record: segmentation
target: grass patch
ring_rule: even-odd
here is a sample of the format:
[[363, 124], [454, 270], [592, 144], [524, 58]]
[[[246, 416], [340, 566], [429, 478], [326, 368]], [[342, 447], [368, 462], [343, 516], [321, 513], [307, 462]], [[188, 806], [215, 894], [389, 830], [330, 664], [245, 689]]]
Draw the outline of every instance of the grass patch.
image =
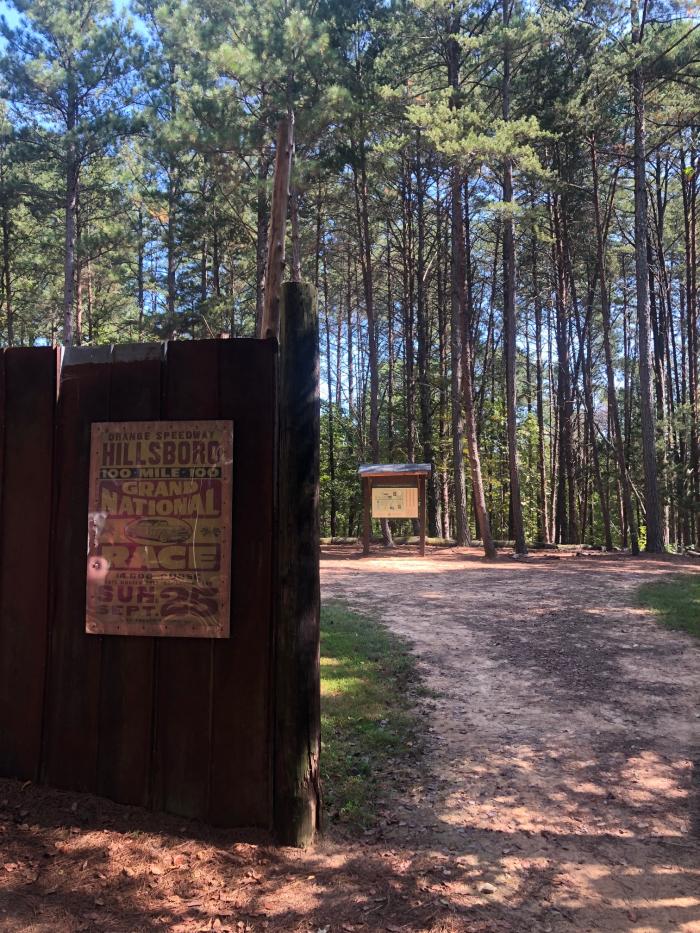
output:
[[397, 790], [408, 779], [421, 750], [418, 712], [415, 701], [419, 691], [414, 658], [403, 642], [370, 617], [353, 612], [339, 602], [330, 602], [323, 605], [321, 617], [322, 774], [326, 807], [331, 820], [366, 828], [376, 821], [379, 806], [388, 789]]
[[700, 575], [688, 574], [674, 577], [672, 579], [643, 585], [639, 591], [639, 598], [642, 605], [656, 613], [662, 623], [671, 629], [682, 630], [700, 638]]

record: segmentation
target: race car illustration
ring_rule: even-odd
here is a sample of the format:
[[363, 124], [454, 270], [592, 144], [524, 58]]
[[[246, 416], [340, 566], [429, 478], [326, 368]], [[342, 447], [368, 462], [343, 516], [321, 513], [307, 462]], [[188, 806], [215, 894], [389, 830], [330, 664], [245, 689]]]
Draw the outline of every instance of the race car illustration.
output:
[[127, 537], [132, 541], [139, 544], [181, 544], [189, 540], [192, 535], [190, 524], [178, 518], [142, 518], [128, 524], [125, 531]]

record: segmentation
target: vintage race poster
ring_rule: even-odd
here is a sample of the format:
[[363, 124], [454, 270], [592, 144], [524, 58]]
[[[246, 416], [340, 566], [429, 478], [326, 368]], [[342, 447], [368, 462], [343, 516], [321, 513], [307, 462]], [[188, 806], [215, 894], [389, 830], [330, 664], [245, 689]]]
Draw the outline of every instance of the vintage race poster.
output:
[[372, 518], [418, 518], [418, 491], [416, 487], [402, 487], [372, 486]]
[[86, 632], [97, 634], [148, 635], [220, 638], [229, 636], [232, 492], [233, 423], [229, 421], [100, 422], [92, 425], [89, 492]]

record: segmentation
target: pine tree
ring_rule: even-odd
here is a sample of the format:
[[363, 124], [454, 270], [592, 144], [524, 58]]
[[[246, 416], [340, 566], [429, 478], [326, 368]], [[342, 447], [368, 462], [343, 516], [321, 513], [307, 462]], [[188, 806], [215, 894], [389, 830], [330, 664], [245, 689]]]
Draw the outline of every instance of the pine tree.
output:
[[10, 27], [4, 18], [0, 27], [8, 49], [0, 64], [11, 98], [11, 106], [20, 124], [20, 132], [35, 146], [50, 149], [56, 162], [61, 165], [64, 188], [64, 274], [63, 339], [66, 346], [72, 344], [74, 333], [76, 250], [76, 227], [81, 176], [88, 161], [114, 145], [131, 127], [129, 111], [135, 47], [130, 24], [124, 16], [115, 13], [109, 0], [51, 0], [16, 0], [13, 7], [24, 16], [17, 27]]

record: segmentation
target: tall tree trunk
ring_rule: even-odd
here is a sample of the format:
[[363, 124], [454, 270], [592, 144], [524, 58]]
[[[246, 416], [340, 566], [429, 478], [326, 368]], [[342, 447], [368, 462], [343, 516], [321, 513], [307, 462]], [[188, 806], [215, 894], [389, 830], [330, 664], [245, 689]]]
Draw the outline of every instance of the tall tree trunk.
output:
[[[548, 394], [548, 409], [550, 432], [550, 492], [549, 515], [550, 521], [549, 536], [550, 542], [556, 541], [557, 529], [557, 512], [559, 476], [559, 406], [554, 404], [553, 336], [552, 317], [552, 304], [548, 301], [547, 306], [547, 371], [550, 390]], [[556, 261], [552, 264], [556, 267]]]
[[394, 305], [391, 242], [391, 236], [389, 226], [387, 222], [386, 237], [386, 269], [387, 291], [387, 341], [388, 361], [387, 384], [387, 429], [390, 459], [394, 460], [395, 454], [394, 396], [395, 392], [395, 359], [394, 336]]
[[462, 191], [461, 174], [458, 168], [454, 166], [452, 173], [452, 292], [453, 320], [457, 319], [460, 343], [462, 395], [464, 407], [465, 429], [470, 466], [474, 506], [486, 558], [493, 559], [497, 555], [491, 534], [490, 522], [486, 505], [477, 436], [472, 371], [471, 321], [465, 293], [465, 258], [461, 195]]
[[450, 538], [449, 480], [448, 472], [445, 468], [446, 450], [448, 442], [448, 432], [447, 419], [448, 415], [447, 350], [447, 316], [445, 304], [448, 259], [447, 258], [443, 205], [439, 181], [437, 187], [437, 238], [436, 249], [438, 258], [437, 287], [438, 341], [439, 389], [438, 415], [439, 463], [441, 534], [444, 539]]
[[73, 337], [75, 345], [80, 346], [83, 341], [83, 280], [82, 235], [82, 223], [79, 194], [76, 206], [75, 247], [75, 312], [74, 333]]
[[168, 328], [171, 333], [176, 330], [176, 322], [175, 318], [176, 308], [177, 245], [176, 226], [176, 182], [174, 176], [176, 170], [172, 166], [169, 171], [167, 200], [168, 208], [166, 242], [166, 249], [167, 253], [166, 292], [167, 320]]
[[[634, 194], [635, 216], [635, 260], [639, 346], [639, 364], [642, 449], [645, 483], [645, 506], [647, 531], [646, 550], [651, 553], [664, 553], [664, 544], [657, 470], [656, 445], [656, 423], [652, 377], [653, 373], [647, 251], [646, 246], [648, 231], [646, 181], [645, 173], [646, 147], [645, 112], [645, 82], [642, 64], [637, 64], [632, 73], [634, 116]], [[638, 0], [630, 0], [632, 39], [634, 45], [641, 46], [643, 37], [643, 23], [640, 17]], [[646, 12], [646, 0], [642, 1]]]
[[[586, 352], [583, 367], [583, 383], [586, 414], [587, 440], [583, 448], [584, 454], [590, 453], [593, 467], [593, 476], [598, 496], [604, 532], [605, 550], [613, 551], [613, 545], [608, 497], [602, 478], [597, 440], [595, 432], [595, 416], [592, 383], [592, 354], [590, 325], [581, 329], [582, 340], [586, 345]], [[582, 509], [581, 522], [581, 541], [585, 541], [585, 530], [583, 526], [586, 520], [586, 510], [585, 505]], [[591, 304], [593, 298], [591, 293]]]
[[551, 202], [553, 241], [553, 260], [555, 268], [556, 308], [557, 382], [558, 446], [558, 471], [556, 517], [556, 534], [558, 543], [574, 543], [577, 534], [575, 515], [571, 515], [574, 497], [573, 482], [574, 471], [573, 458], [573, 398], [569, 360], [568, 297], [564, 267], [564, 247], [562, 241], [559, 198], [556, 193]]
[[[597, 249], [598, 273], [600, 285], [604, 351], [605, 356], [608, 408], [623, 504], [623, 512], [628, 526], [632, 553], [636, 556], [639, 552], [638, 535], [626, 462], [615, 383], [611, 336], [611, 320], [605, 258], [605, 247], [603, 225], [600, 206], [599, 180], [594, 136], [590, 142], [593, 185], [593, 194]], [[624, 527], [622, 531], [624, 538]]]
[[267, 246], [269, 215], [269, 205], [266, 188], [270, 165], [270, 153], [263, 140], [258, 151], [257, 168], [256, 227], [256, 324], [255, 333], [260, 333], [262, 322], [264, 306], [264, 286], [267, 262]]
[[90, 344], [93, 344], [95, 336], [94, 301], [94, 292], [93, 269], [91, 258], [88, 255], [85, 266], [87, 290], [86, 313], [88, 333], [88, 340]]
[[137, 295], [138, 317], [138, 337], [140, 341], [143, 337], [144, 325], [145, 299], [145, 250], [143, 209], [139, 207], [137, 218]]
[[415, 462], [415, 387], [414, 370], [415, 358], [414, 335], [414, 287], [413, 264], [412, 188], [408, 163], [404, 159], [402, 186], [402, 250], [403, 323], [404, 339], [404, 388], [405, 410], [405, 436], [406, 458], [408, 462]]
[[[504, 295], [504, 347], [506, 371], [506, 407], [511, 508], [515, 550], [519, 554], [527, 554], [523, 521], [517, 448], [516, 375], [516, 279], [514, 221], [512, 210], [513, 200], [512, 159], [506, 155], [503, 165], [503, 200], [506, 206], [503, 237]], [[509, 41], [507, 37], [504, 43], [502, 97], [502, 114], [505, 124], [510, 120], [511, 68]], [[503, 0], [503, 25], [507, 30], [510, 20], [511, 0]]]
[[301, 270], [301, 236], [299, 216], [299, 197], [296, 185], [294, 185], [290, 193], [289, 207], [290, 209], [290, 219], [292, 235], [292, 258], [290, 274], [291, 281], [296, 282], [301, 282], [302, 273]]
[[[367, 321], [370, 392], [370, 406], [369, 439], [371, 455], [374, 463], [380, 463], [379, 420], [379, 374], [378, 351], [378, 326], [374, 303], [373, 281], [371, 259], [371, 249], [366, 162], [366, 140], [361, 136], [358, 147], [358, 158], [353, 173], [363, 286]], [[393, 547], [392, 534], [387, 520], [382, 518], [381, 523], [383, 542], [386, 547]]]
[[432, 465], [432, 473], [426, 484], [428, 534], [434, 536], [438, 535], [436, 486], [437, 476], [432, 440], [433, 429], [431, 403], [429, 358], [430, 354], [426, 300], [425, 275], [425, 214], [424, 209], [425, 185], [421, 155], [421, 144], [420, 131], [416, 131], [415, 185], [417, 218], [416, 310], [417, 330], [417, 361], [418, 365], [420, 418], [423, 461]]
[[218, 217], [215, 205], [214, 207], [212, 239], [212, 285], [214, 295], [217, 299], [221, 297], [220, 265], [221, 261], [220, 256], [220, 237], [218, 227]]
[[[478, 445], [472, 378], [472, 357], [470, 332], [471, 320], [467, 318], [465, 287], [466, 278], [465, 249], [462, 197], [462, 172], [457, 164], [451, 170], [451, 318], [452, 414], [456, 540], [458, 545], [469, 544], [469, 531], [466, 510], [466, 497], [464, 483], [463, 444], [464, 418], [466, 418], [466, 435], [476, 516], [486, 557], [490, 559], [496, 557], [486, 505]], [[453, 34], [448, 44], [448, 77], [452, 91], [452, 107], [459, 107], [459, 44]]]
[[335, 398], [336, 410], [340, 413], [342, 402], [342, 384], [341, 371], [342, 349], [343, 323], [342, 302], [338, 301], [338, 311], [336, 325], [336, 378], [335, 383], [336, 387]]
[[[458, 209], [452, 200], [452, 271], [451, 330], [450, 352], [451, 362], [451, 412], [455, 525], [455, 539], [457, 546], [467, 546], [470, 540], [467, 513], [463, 447], [464, 429], [463, 406], [463, 387], [461, 323], [462, 310], [460, 295], [463, 287], [460, 280], [464, 270], [459, 268], [458, 247], [457, 241], [459, 234], [455, 228], [457, 222], [455, 216]], [[452, 171], [453, 175], [452, 187], [453, 199], [455, 190], [459, 191], [458, 198], [461, 203], [459, 169], [455, 167]], [[461, 216], [458, 227], [461, 229]]]
[[534, 296], [535, 328], [535, 362], [536, 384], [536, 410], [538, 430], [537, 456], [538, 462], [539, 495], [538, 508], [538, 527], [540, 540], [545, 544], [549, 543], [549, 524], [547, 502], [547, 485], [544, 432], [544, 406], [542, 352], [542, 304], [539, 293], [539, 282], [537, 266], [537, 244], [533, 236], [532, 247], [532, 276]]
[[[76, 244], [76, 222], [79, 181], [79, 171], [78, 160], [75, 148], [75, 144], [71, 141], [68, 146], [68, 153], [66, 173], [65, 212], [64, 282], [63, 323], [63, 342], [65, 346], [72, 346], [74, 338], [73, 314], [74, 306]], [[74, 129], [76, 120], [74, 110], [71, 108], [72, 117], [68, 122], [68, 130], [70, 134]]]
[[331, 359], [331, 338], [329, 294], [326, 255], [324, 249], [323, 258], [323, 286], [325, 321], [326, 364], [327, 374], [328, 408], [328, 450], [330, 530], [332, 539], [337, 536], [337, 508], [335, 462], [335, 443], [334, 404]]
[[11, 258], [11, 226], [9, 205], [4, 200], [2, 208], [2, 255], [3, 259], [2, 282], [4, 295], [7, 344], [11, 348], [14, 344], [14, 315], [12, 269]]
[[[579, 524], [577, 520], [577, 490], [576, 481], [577, 451], [581, 452], [580, 424], [580, 401], [577, 390], [579, 373], [582, 367], [585, 340], [582, 339], [575, 358], [570, 383], [570, 395], [571, 393], [569, 433], [566, 465], [567, 471], [568, 509], [568, 540], [573, 543], [583, 540], [579, 532]], [[560, 216], [561, 226], [560, 245], [565, 278], [568, 286], [565, 292], [565, 308], [571, 307], [572, 311], [568, 316], [568, 326], [566, 330], [566, 339], [573, 355], [574, 339], [573, 341], [574, 324], [579, 318], [579, 312], [576, 283], [571, 260], [571, 252], [565, 206], [562, 199]], [[576, 399], [576, 411], [574, 415], [574, 399]], [[592, 305], [592, 295], [588, 305]]]
[[[680, 296], [685, 296], [685, 326], [687, 353], [687, 396], [690, 414], [688, 436], [688, 445], [690, 457], [690, 473], [688, 485], [689, 500], [694, 503], [700, 502], [700, 454], [698, 396], [698, 345], [697, 273], [696, 209], [697, 199], [697, 160], [695, 151], [691, 149], [688, 166], [686, 163], [686, 152], [681, 148], [681, 172], [684, 218], [685, 280]], [[696, 543], [700, 541], [700, 517], [692, 510], [687, 525], [690, 537]]]
[[200, 265], [200, 302], [206, 302], [208, 295], [208, 248], [206, 235], [201, 240]]

